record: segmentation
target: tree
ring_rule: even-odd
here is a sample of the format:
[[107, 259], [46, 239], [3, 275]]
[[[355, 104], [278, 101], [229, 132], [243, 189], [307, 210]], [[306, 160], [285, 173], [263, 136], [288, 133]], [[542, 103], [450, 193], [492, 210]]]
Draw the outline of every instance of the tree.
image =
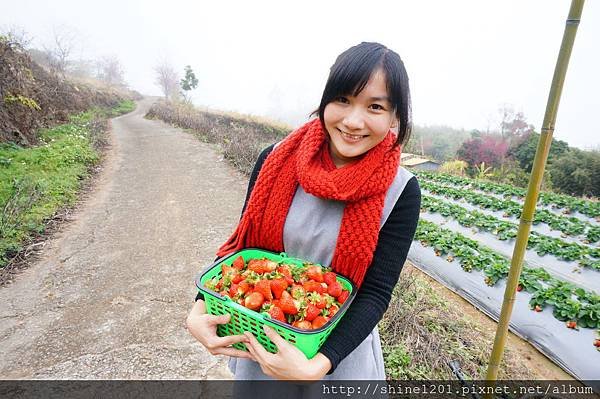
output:
[[183, 97], [189, 102], [189, 95], [186, 93], [196, 88], [198, 84], [198, 80], [195, 75], [190, 65], [188, 65], [184, 68], [185, 74], [184, 78], [180, 80], [180, 85], [183, 91]]
[[52, 43], [48, 46], [43, 46], [46, 54], [48, 64], [51, 72], [64, 77], [67, 72], [69, 66], [71, 53], [72, 53], [75, 45], [75, 33], [71, 29], [64, 27], [53, 28]]
[[10, 25], [5, 25], [0, 28], [0, 34], [6, 37], [10, 43], [18, 44], [21, 48], [26, 49], [28, 48], [33, 39], [33, 37], [28, 34], [25, 29], [17, 25], [12, 24]]
[[110, 86], [125, 86], [123, 75], [123, 71], [119, 59], [114, 55], [110, 56], [106, 56], [100, 59], [97, 63], [97, 70], [96, 77], [105, 83]]
[[480, 137], [475, 137], [464, 142], [457, 152], [458, 158], [464, 160], [472, 167], [479, 165], [483, 162], [490, 167], [499, 167], [504, 160], [508, 148], [508, 144], [502, 137], [495, 135], [483, 135]]
[[[507, 154], [510, 157], [516, 160], [523, 169], [527, 172], [531, 172], [535, 155], [540, 137], [539, 133], [531, 132], [512, 142]], [[569, 148], [567, 143], [553, 138], [550, 149], [548, 159], [548, 164], [551, 164], [565, 152]]]
[[157, 65], [154, 69], [156, 76], [155, 82], [160, 88], [164, 95], [166, 100], [174, 100], [178, 98], [179, 92], [179, 77], [176, 71], [168, 61], [164, 60]]
[[574, 148], [570, 148], [561, 155], [549, 168], [554, 189], [558, 190], [566, 194], [580, 196], [584, 195], [600, 197], [600, 152], [596, 151], [585, 151]]

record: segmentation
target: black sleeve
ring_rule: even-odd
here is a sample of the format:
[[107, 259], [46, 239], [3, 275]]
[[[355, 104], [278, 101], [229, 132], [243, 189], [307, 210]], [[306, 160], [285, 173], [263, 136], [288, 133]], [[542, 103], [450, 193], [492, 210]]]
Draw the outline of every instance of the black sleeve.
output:
[[[251, 193], [260, 171], [261, 170], [265, 160], [272, 150], [275, 144], [272, 144], [266, 148], [260, 153], [252, 171], [248, 185], [246, 197], [242, 210], [242, 216], [245, 210]], [[199, 291], [196, 296], [195, 301], [200, 299], [204, 300], [203, 292]]]
[[388, 218], [381, 229], [373, 259], [355, 299], [344, 316], [320, 349], [321, 353], [331, 360], [332, 367], [327, 374], [332, 374], [342, 360], [361, 344], [382, 318], [389, 305], [394, 287], [397, 283], [403, 266], [415, 234], [420, 210], [421, 194], [418, 180], [414, 177], [410, 179]]

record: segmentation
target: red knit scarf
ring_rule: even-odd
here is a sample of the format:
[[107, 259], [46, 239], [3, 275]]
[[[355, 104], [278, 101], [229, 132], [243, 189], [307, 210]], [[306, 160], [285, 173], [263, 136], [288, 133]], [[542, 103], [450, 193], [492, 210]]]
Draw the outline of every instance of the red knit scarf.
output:
[[284, 223], [298, 184], [308, 193], [321, 198], [346, 202], [339, 233], [331, 265], [333, 270], [352, 279], [357, 286], [361, 285], [374, 253], [377, 242], [386, 193], [397, 172], [401, 150], [400, 146], [392, 146], [397, 136], [390, 131], [382, 142], [370, 150], [361, 160], [338, 169], [334, 164], [329, 153], [329, 139], [319, 119], [314, 119], [293, 132], [272, 151], [264, 162], [239, 225], [228, 241], [221, 246], [217, 254], [221, 256], [249, 247], [257, 247], [279, 252], [284, 251], [283, 238]]

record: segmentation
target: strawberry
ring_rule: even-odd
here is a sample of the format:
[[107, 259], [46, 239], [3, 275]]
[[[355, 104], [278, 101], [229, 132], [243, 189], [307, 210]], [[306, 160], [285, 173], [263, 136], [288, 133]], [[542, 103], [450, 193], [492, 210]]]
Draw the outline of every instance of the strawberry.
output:
[[272, 306], [268, 313], [273, 319], [278, 320], [284, 322], [286, 322], [285, 316], [283, 311], [282, 311], [280, 307], [276, 306]]
[[323, 327], [328, 321], [328, 319], [323, 316], [318, 316], [313, 320], [312, 324], [312, 328], [315, 329], [317, 329]]
[[331, 272], [327, 272], [323, 274], [323, 278], [324, 282], [328, 285], [330, 285], [335, 281], [337, 280], [336, 275], [335, 273]]
[[252, 310], [257, 310], [260, 308], [264, 301], [264, 297], [263, 296], [260, 292], [255, 291], [251, 293], [245, 298], [244, 305], [244, 306]]
[[306, 296], [306, 291], [302, 285], [293, 285], [290, 292], [291, 296], [295, 299], [299, 299], [305, 296]]
[[288, 286], [288, 283], [285, 278], [278, 278], [271, 281], [270, 287], [276, 299], [282, 298], [281, 297], [282, 292], [286, 290]]
[[325, 292], [325, 288], [318, 282], [309, 280], [302, 285], [306, 292], [310, 292], [313, 291], [319, 293], [323, 293]]
[[273, 297], [271, 290], [271, 281], [269, 280], [259, 280], [255, 285], [254, 290], [261, 293], [265, 299], [266, 300], [270, 301], [274, 298]]
[[251, 288], [250, 284], [246, 281], [241, 281], [238, 285], [237, 289], [237, 293], [240, 295], [243, 295], [247, 293]]
[[341, 304], [345, 303], [345, 302], [348, 298], [350, 293], [351, 292], [347, 290], [343, 290], [341, 294], [337, 297], [338, 302]]
[[311, 265], [313, 266], [309, 266], [306, 270], [306, 276], [310, 279], [319, 282], [319, 283], [324, 282], [323, 277], [323, 275], [321, 267], [316, 265]]
[[595, 347], [600, 348], [600, 339], [595, 339], [594, 344]]
[[222, 271], [222, 276], [224, 277], [228, 276], [232, 276], [236, 274], [237, 272], [237, 270], [232, 267], [231, 267], [224, 264], [221, 265]]
[[342, 290], [343, 290], [341, 285], [337, 280], [328, 286], [328, 291], [327, 289], [328, 294], [334, 297], [338, 297], [342, 292]]
[[262, 259], [250, 259], [247, 265], [249, 271], [250, 270], [258, 274], [264, 274], [266, 270], [264, 266], [264, 260]]
[[244, 269], [245, 265], [245, 264], [244, 260], [242, 256], [237, 257], [232, 264], [232, 267], [240, 271]]
[[521, 291], [523, 290], [523, 286], [520, 284], [519, 284], [516, 289], [519, 293]]
[[292, 273], [289, 267], [285, 265], [281, 265], [276, 269], [278, 273], [279, 273], [284, 276], [285, 280], [287, 281], [288, 285], [292, 285], [294, 283], [294, 279], [292, 277]]
[[304, 318], [306, 320], [310, 322], [311, 322], [320, 314], [321, 310], [311, 303], [308, 303], [306, 308], [304, 312], [305, 313]]
[[336, 305], [331, 305], [329, 308], [328, 312], [328, 316], [331, 317], [332, 317], [339, 311], [339, 307]]
[[542, 307], [540, 305], [536, 305], [534, 308], [535, 313], [536, 312], [540, 312], [542, 311]]
[[238, 284], [234, 284], [236, 283], [232, 284], [230, 288], [229, 287], [228, 295], [229, 297], [234, 298], [238, 293]]
[[567, 327], [571, 329], [576, 329], [577, 327], [577, 323], [574, 321], [567, 321], [566, 324]]
[[282, 294], [281, 298], [279, 300], [279, 306], [285, 314], [294, 315], [298, 313], [298, 309], [292, 297], [287, 291], [283, 291]]
[[244, 278], [240, 273], [236, 273], [232, 278], [232, 283], [237, 284], [243, 280], [244, 280]]
[[312, 329], [312, 325], [310, 321], [304, 320], [297, 320], [291, 325], [300, 329]]

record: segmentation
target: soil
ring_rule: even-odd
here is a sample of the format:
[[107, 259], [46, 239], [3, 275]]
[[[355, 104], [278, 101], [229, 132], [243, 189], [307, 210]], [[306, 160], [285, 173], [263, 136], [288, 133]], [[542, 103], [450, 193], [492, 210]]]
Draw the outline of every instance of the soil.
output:
[[[248, 179], [228, 163], [213, 145], [200, 142], [190, 134], [157, 121], [142, 118], [154, 100], [147, 98], [139, 102], [136, 111], [112, 120], [111, 144], [94, 188], [66, 222], [44, 244], [38, 260], [0, 289], [0, 375], [5, 379], [225, 379], [232, 378], [223, 356], [212, 356], [190, 336], [184, 325], [185, 318], [192, 305], [195, 292], [194, 277], [199, 270], [212, 262], [216, 248], [228, 237], [239, 218]], [[527, 343], [512, 335], [507, 344], [516, 349], [541, 379], [567, 379], [571, 378]], [[493, 336], [496, 324], [468, 303], [432, 280], [438, 292], [488, 328]]]

